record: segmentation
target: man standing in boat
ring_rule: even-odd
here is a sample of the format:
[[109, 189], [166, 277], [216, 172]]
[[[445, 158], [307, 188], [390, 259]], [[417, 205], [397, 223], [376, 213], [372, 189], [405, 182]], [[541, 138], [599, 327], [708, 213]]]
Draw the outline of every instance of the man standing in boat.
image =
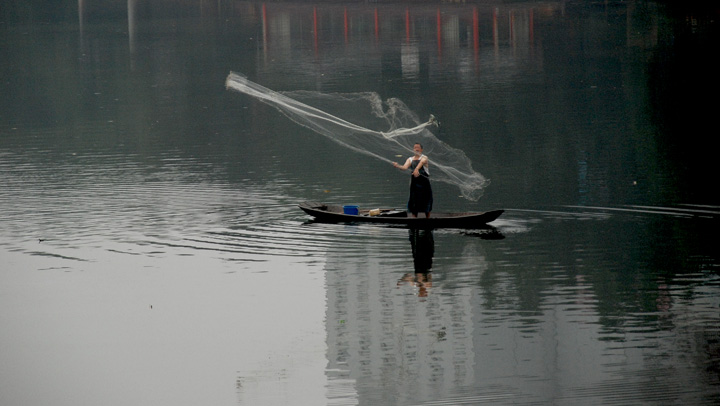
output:
[[423, 211], [428, 219], [431, 213], [433, 200], [432, 191], [429, 179], [429, 163], [428, 159], [423, 153], [423, 148], [421, 144], [417, 143], [413, 147], [414, 155], [408, 158], [403, 166], [393, 161], [394, 167], [404, 170], [411, 169], [412, 173], [411, 178], [410, 191], [410, 195], [408, 203], [408, 211], [412, 212], [413, 217], [417, 217], [418, 213]]

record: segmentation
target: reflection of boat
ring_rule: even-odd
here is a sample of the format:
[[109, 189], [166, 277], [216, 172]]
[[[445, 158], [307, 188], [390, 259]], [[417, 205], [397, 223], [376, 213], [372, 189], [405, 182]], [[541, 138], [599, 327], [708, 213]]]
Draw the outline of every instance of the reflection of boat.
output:
[[328, 205], [316, 202], [304, 202], [298, 206], [308, 214], [314, 217], [319, 221], [330, 222], [361, 222], [403, 225], [413, 228], [431, 229], [436, 228], [484, 228], [502, 214], [504, 210], [497, 210], [485, 212], [455, 213], [444, 213], [432, 212], [431, 217], [426, 219], [422, 213], [416, 218], [408, 215], [405, 210], [397, 209], [380, 209], [370, 210], [361, 208], [357, 214], [345, 214], [343, 206], [337, 205]]

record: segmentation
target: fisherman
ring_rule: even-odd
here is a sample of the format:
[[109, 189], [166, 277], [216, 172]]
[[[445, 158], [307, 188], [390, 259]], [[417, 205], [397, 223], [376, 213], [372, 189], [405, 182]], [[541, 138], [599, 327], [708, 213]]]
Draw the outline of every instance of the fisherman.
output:
[[431, 214], [433, 200], [432, 191], [429, 179], [429, 162], [427, 157], [423, 153], [423, 148], [420, 143], [416, 143], [413, 147], [414, 155], [408, 158], [403, 166], [393, 161], [394, 167], [404, 170], [411, 169], [412, 173], [411, 177], [410, 194], [408, 204], [408, 210], [412, 213], [413, 217], [417, 217], [419, 212], [424, 212], [427, 219]]

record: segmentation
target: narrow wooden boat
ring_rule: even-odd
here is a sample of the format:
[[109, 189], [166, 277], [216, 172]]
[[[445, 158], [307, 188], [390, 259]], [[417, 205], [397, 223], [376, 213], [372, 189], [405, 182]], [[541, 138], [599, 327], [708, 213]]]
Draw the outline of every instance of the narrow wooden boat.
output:
[[432, 212], [430, 218], [425, 218], [424, 214], [420, 214], [416, 219], [404, 210], [400, 209], [359, 209], [357, 214], [346, 214], [343, 205], [329, 205], [317, 202], [303, 202], [298, 207], [317, 220], [324, 222], [377, 223], [392, 224], [417, 228], [431, 229], [436, 228], [486, 228], [487, 224], [496, 220], [505, 210], [497, 210], [485, 212], [451, 213]]

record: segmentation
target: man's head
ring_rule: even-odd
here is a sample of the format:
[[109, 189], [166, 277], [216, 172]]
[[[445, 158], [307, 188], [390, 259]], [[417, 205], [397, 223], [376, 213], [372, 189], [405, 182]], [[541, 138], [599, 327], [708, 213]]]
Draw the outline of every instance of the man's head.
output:
[[419, 143], [415, 143], [413, 147], [413, 152], [414, 150], [415, 155], [419, 156], [422, 155], [423, 149], [422, 145]]

